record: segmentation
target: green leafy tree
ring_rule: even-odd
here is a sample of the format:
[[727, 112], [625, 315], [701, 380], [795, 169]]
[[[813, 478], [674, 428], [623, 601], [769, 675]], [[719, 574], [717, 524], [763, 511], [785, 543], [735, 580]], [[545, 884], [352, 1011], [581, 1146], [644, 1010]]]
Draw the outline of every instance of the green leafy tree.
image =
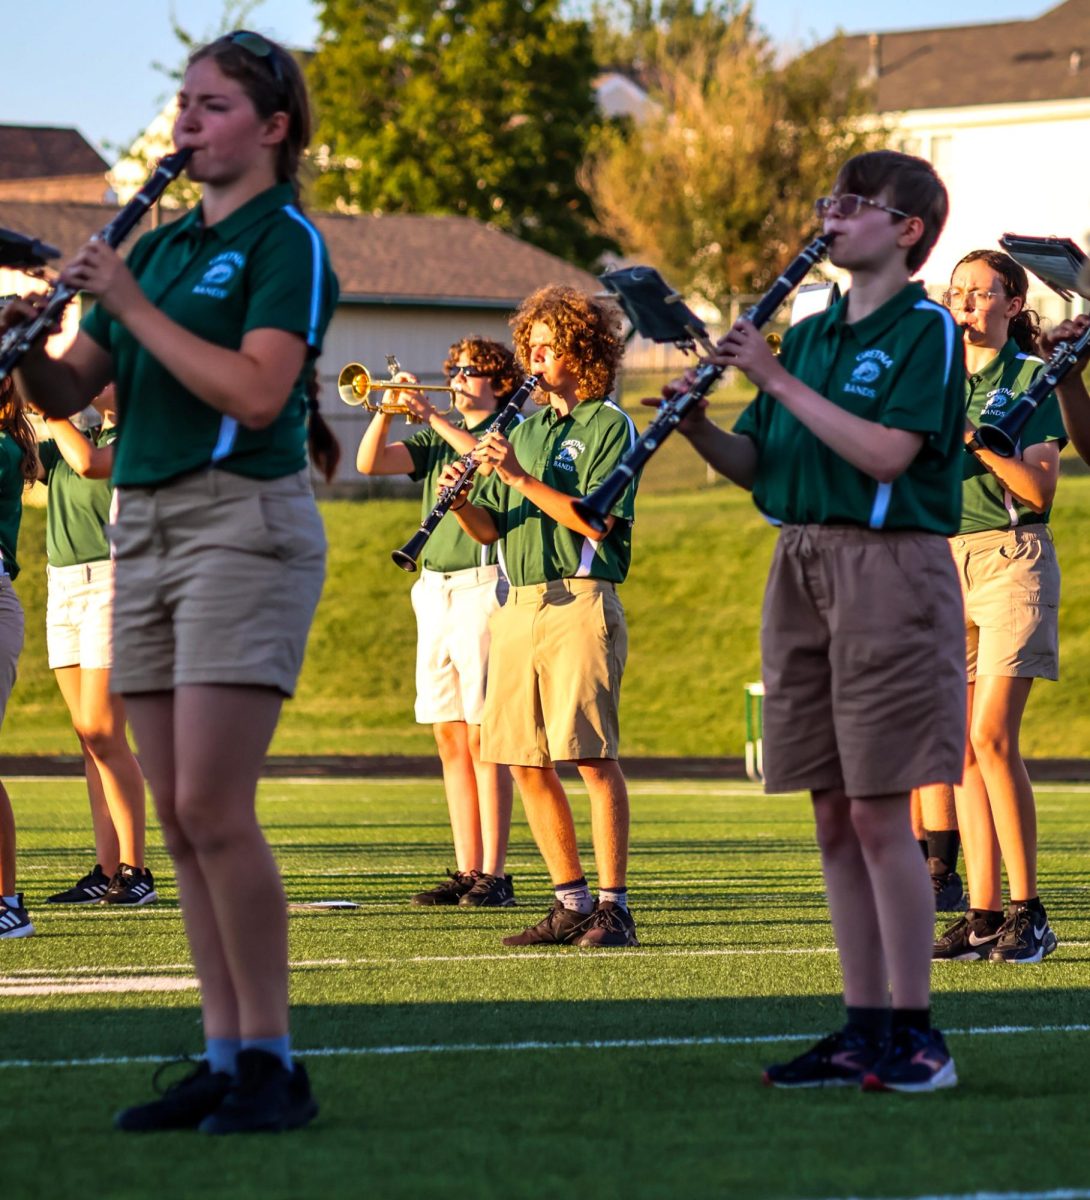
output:
[[591, 265], [611, 243], [596, 226], [589, 200], [578, 180], [579, 169], [599, 123], [592, 86], [596, 69], [587, 22], [562, 17], [558, 0], [419, 0], [324, 0], [320, 9], [321, 37], [307, 70], [318, 115], [315, 194], [318, 203], [348, 211], [458, 214], [478, 218], [577, 263]]
[[883, 132], [860, 121], [866, 109], [865, 95], [844, 68], [836, 43], [779, 66], [770, 42], [754, 23], [748, 7], [739, 7], [730, 18], [723, 37], [710, 49], [697, 44], [678, 60], [656, 51], [657, 83], [651, 93], [658, 106], [643, 120], [606, 131], [583, 175], [605, 230], [628, 254], [656, 265], [675, 285], [722, 306], [731, 295], [762, 292], [814, 231], [812, 199], [828, 191], [843, 160], [882, 141]]

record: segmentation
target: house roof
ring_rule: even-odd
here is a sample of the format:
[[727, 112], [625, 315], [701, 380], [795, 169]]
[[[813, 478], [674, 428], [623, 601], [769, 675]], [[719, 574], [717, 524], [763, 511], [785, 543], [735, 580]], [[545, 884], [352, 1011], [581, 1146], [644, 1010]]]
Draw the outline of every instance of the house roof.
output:
[[[560, 283], [597, 291], [596, 277], [555, 256], [474, 219], [452, 216], [380, 215], [345, 215], [312, 212], [308, 214], [324, 236], [341, 285], [341, 299], [354, 302], [512, 308], [534, 289], [547, 283]], [[111, 206], [66, 202], [41, 203], [0, 200], [0, 225], [55, 245], [67, 256], [108, 222], [117, 209]], [[164, 217], [171, 220], [176, 215], [164, 209]]]
[[1032, 19], [965, 26], [852, 35], [840, 39], [847, 65], [874, 87], [874, 109], [879, 112], [1085, 98], [1090, 97], [1090, 0], [1067, 0]]
[[10, 125], [0, 125], [0, 180], [58, 178], [71, 176], [104, 175], [109, 168], [107, 163], [75, 128]]

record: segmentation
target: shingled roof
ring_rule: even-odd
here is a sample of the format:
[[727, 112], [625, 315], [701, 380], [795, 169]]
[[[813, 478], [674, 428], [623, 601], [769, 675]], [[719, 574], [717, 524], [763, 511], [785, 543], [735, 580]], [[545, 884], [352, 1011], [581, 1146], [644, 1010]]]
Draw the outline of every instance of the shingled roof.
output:
[[59, 178], [72, 176], [103, 175], [109, 168], [108, 164], [77, 130], [72, 128], [11, 125], [0, 125], [0, 180]]
[[[342, 299], [350, 302], [510, 308], [537, 287], [549, 282], [596, 290], [596, 278], [549, 253], [477, 221], [455, 216], [309, 214], [325, 238], [340, 283]], [[0, 225], [58, 246], [66, 257], [110, 220], [116, 209], [100, 205], [73, 203], [40, 203], [0, 200]], [[167, 220], [175, 215], [164, 209]]]
[[874, 86], [874, 109], [879, 112], [1090, 98], [1090, 0], [1068, 0], [1032, 19], [989, 24], [854, 35], [840, 39], [847, 66]]

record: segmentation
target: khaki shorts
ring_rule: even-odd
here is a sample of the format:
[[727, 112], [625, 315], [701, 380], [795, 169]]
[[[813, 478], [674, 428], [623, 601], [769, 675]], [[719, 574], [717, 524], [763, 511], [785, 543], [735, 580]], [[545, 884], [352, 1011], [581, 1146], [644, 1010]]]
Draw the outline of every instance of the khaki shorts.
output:
[[108, 529], [116, 564], [112, 690], [123, 693], [171, 690], [182, 685], [213, 684], [264, 686], [292, 695], [302, 663], [307, 636], [324, 580], [326, 538], [306, 472], [272, 480], [256, 480], [209, 468], [159, 488], [120, 488], [115, 491], [116, 518]]
[[47, 566], [47, 619], [46, 635], [49, 669], [77, 666], [83, 669], [110, 669], [112, 660], [112, 623], [114, 566], [110, 560], [61, 567]]
[[1058, 610], [1060, 594], [1060, 573], [1050, 529], [1041, 524], [1020, 528], [974, 532], [949, 540], [965, 603], [966, 664], [968, 681], [973, 682], [977, 675], [1058, 680]]
[[20, 602], [7, 575], [0, 575], [0, 725], [2, 725], [7, 705], [16, 681], [18, 660], [23, 646], [24, 636], [24, 616]]
[[764, 766], [767, 791], [843, 789], [854, 798], [903, 793], [923, 784], [960, 782], [964, 755], [966, 702], [962, 602], [945, 537], [933, 534], [805, 525], [783, 527], [773, 558], [764, 599], [761, 640], [764, 688]]
[[492, 615], [488, 686], [482, 728], [482, 760], [502, 764], [547, 767], [558, 761], [617, 758], [619, 738], [618, 710], [621, 681], [627, 655], [627, 633], [623, 608], [612, 583], [580, 578], [512, 588], [506, 604]]
[[509, 585], [496, 565], [444, 573], [423, 569], [410, 594], [418, 628], [416, 667], [416, 721], [425, 724], [459, 721], [477, 725], [482, 721], [490, 640], [489, 619], [505, 599]]

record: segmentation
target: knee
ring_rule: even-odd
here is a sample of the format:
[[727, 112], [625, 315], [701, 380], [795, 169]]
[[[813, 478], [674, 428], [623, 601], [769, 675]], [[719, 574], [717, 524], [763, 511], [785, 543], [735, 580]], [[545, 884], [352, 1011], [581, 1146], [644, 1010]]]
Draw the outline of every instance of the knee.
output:
[[814, 800], [815, 830], [817, 844], [823, 858], [834, 857], [849, 850], [855, 851], [855, 835], [847, 801], [829, 796], [815, 795]]
[[975, 760], [982, 760], [986, 762], [1009, 761], [1014, 750], [1014, 744], [1009, 731], [1001, 725], [989, 722], [976, 724], [971, 728], [968, 743]]
[[441, 759], [445, 762], [456, 761], [465, 751], [466, 744], [465, 731], [465, 726], [459, 723], [450, 722], [433, 725], [433, 731], [438, 751]]
[[244, 816], [241, 806], [230, 803], [227, 797], [219, 796], [210, 804], [206, 795], [193, 796], [179, 790], [174, 807], [174, 819], [182, 837], [197, 854], [212, 854], [236, 844], [258, 826], [251, 807]]
[[123, 731], [110, 725], [88, 724], [76, 729], [84, 747], [98, 760], [108, 761], [117, 754], [123, 744], [127, 747]]

